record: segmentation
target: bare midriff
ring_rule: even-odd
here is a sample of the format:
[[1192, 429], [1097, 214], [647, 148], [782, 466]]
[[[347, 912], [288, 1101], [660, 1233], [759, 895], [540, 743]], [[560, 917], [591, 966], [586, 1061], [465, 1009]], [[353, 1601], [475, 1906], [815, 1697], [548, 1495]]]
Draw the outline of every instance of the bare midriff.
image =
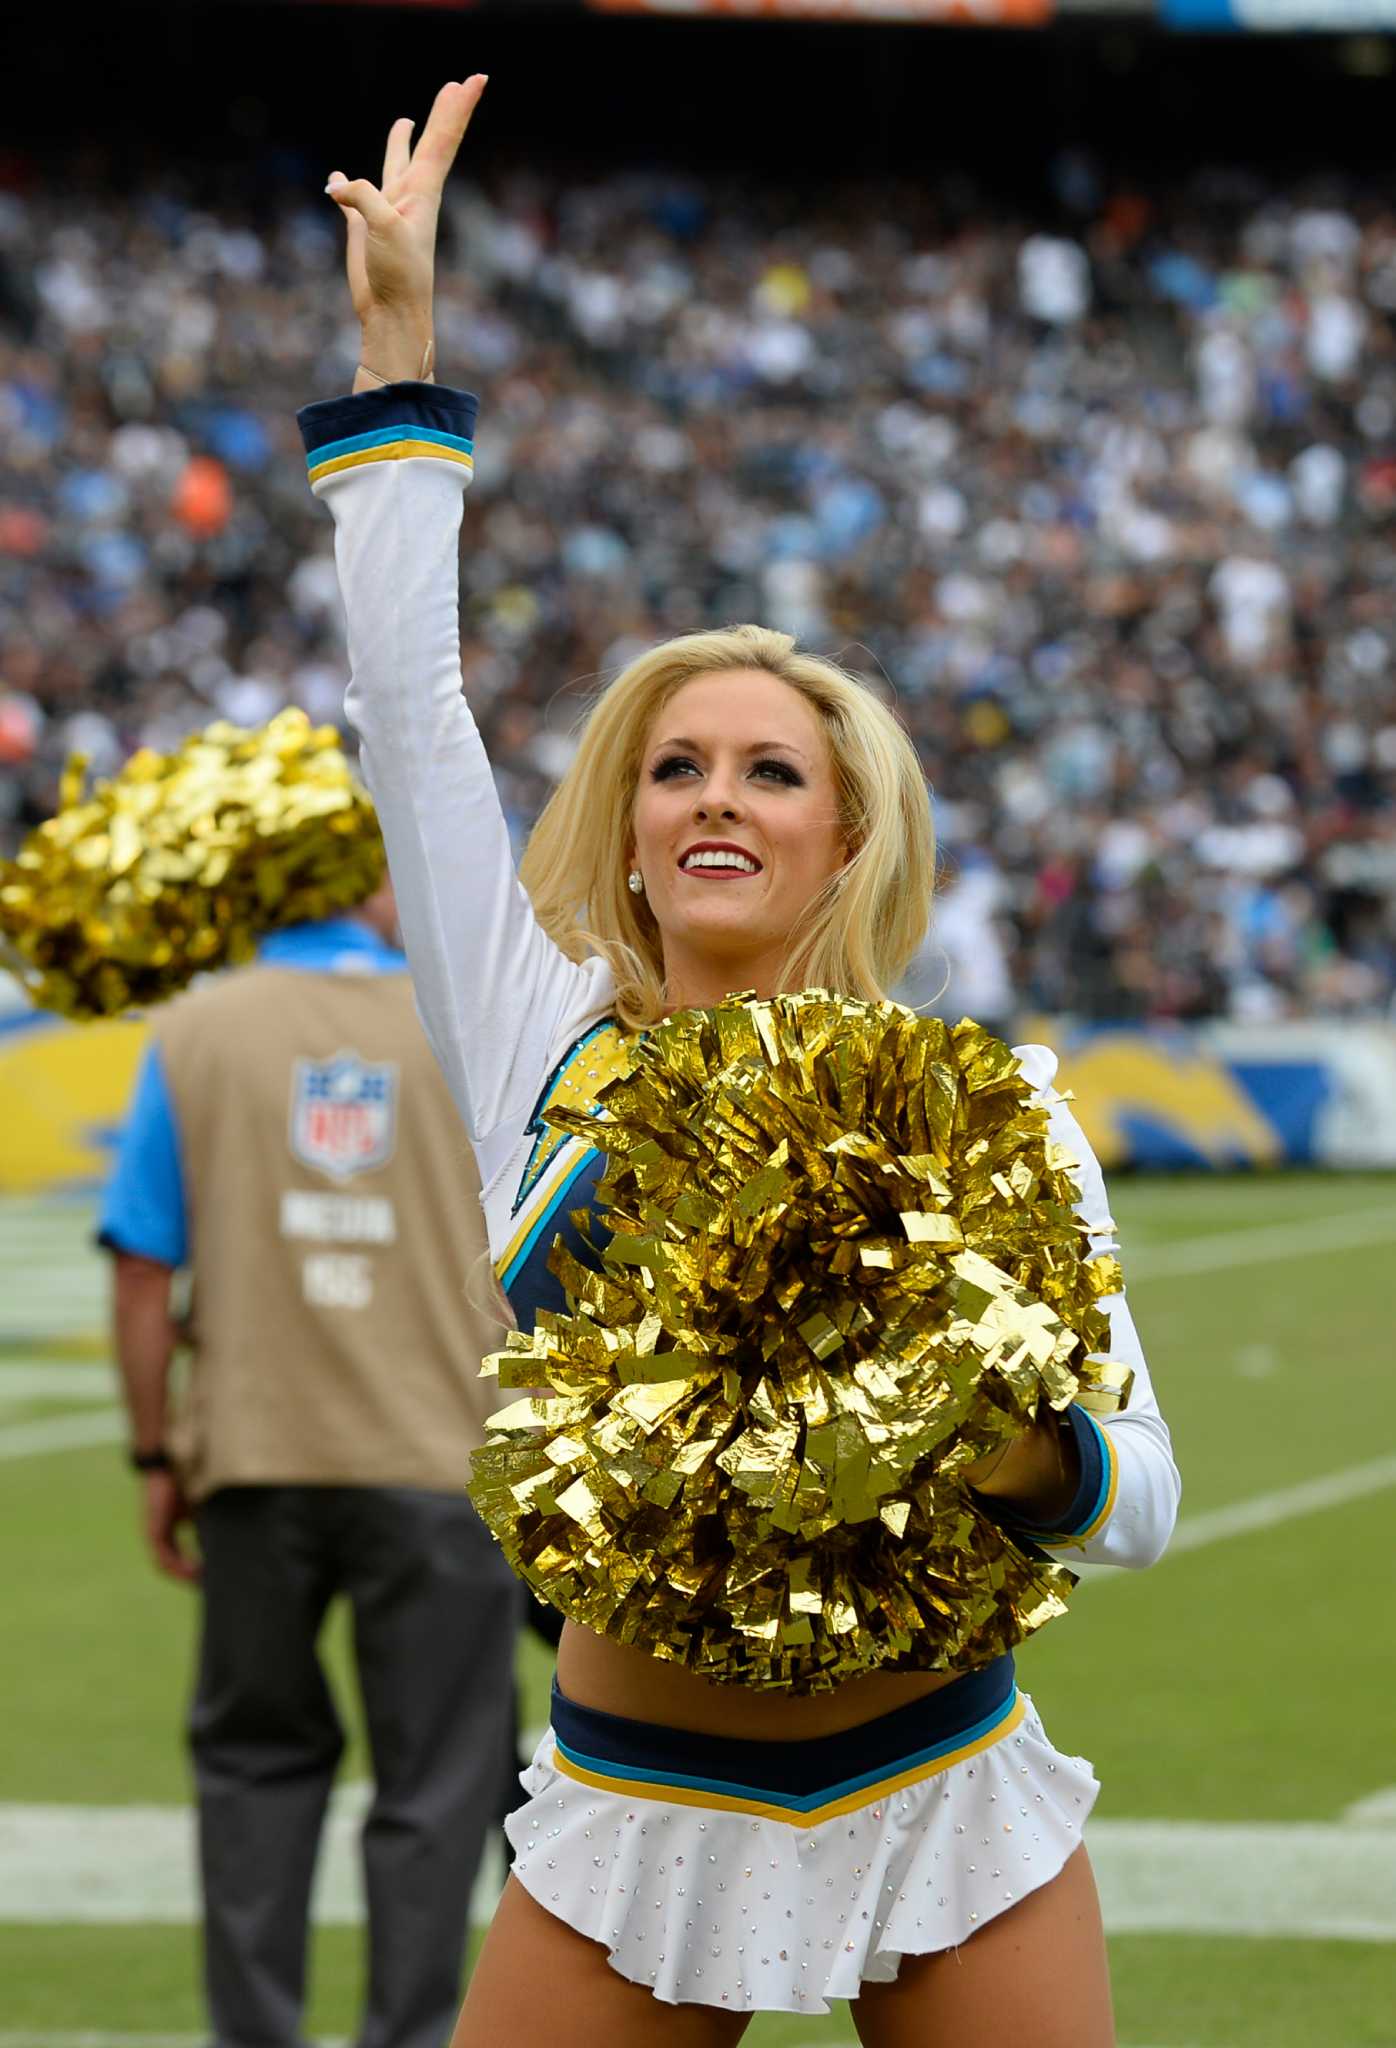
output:
[[569, 1621], [564, 1627], [558, 1653], [557, 1676], [562, 1693], [582, 1706], [683, 1731], [731, 1738], [770, 1741], [813, 1739], [846, 1731], [907, 1705], [955, 1681], [955, 1673], [877, 1671], [846, 1681], [830, 1691], [801, 1695], [714, 1683], [637, 1649], [607, 1640]]

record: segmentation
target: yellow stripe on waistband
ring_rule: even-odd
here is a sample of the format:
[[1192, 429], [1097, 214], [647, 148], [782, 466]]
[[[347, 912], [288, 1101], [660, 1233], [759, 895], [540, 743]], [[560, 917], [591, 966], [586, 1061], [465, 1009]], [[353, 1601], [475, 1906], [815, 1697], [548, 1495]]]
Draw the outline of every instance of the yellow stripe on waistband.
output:
[[312, 485], [330, 475], [366, 464], [417, 457], [426, 457], [457, 463], [473, 470], [473, 457], [465, 451], [450, 449], [437, 442], [405, 439], [380, 446], [358, 450], [331, 459], [308, 470], [308, 480]]
[[619, 1796], [771, 1819], [802, 1828], [812, 1827], [874, 1803], [929, 1777], [935, 1776], [996, 1744], [1020, 1725], [1027, 1709], [1022, 1694], [1015, 1692], [1010, 1709], [998, 1724], [979, 1738], [919, 1766], [890, 1774], [886, 1779], [809, 1812], [794, 1811], [788, 1807], [741, 1796], [723, 1794], [681, 1786], [609, 1777], [574, 1763], [554, 1744], [553, 1763], [559, 1773], [591, 1788]]

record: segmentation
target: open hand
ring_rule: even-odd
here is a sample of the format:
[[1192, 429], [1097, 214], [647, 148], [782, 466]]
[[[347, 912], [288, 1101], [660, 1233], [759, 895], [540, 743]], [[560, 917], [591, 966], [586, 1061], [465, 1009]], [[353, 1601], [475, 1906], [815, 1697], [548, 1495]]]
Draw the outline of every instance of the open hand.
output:
[[325, 189], [344, 215], [347, 232], [347, 271], [352, 301], [364, 330], [364, 359], [389, 380], [421, 376], [424, 347], [431, 339], [435, 244], [443, 187], [488, 79], [479, 73], [465, 81], [441, 87], [415, 149], [411, 146], [414, 123], [406, 117], [393, 122], [387, 141], [380, 188], [367, 179], [349, 181], [340, 170], [332, 173]]

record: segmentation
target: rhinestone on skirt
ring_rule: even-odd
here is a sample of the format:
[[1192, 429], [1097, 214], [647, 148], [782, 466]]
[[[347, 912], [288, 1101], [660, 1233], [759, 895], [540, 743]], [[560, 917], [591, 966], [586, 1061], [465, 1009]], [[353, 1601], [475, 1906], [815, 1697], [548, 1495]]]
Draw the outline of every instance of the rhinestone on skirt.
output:
[[[547, 1731], [521, 1781], [531, 1798], [505, 1823], [516, 1854], [513, 1873], [546, 1908], [607, 1949], [612, 1968], [667, 2003], [693, 2002], [746, 2011], [826, 2012], [831, 2000], [856, 1996], [861, 1983], [894, 1980], [902, 1956], [958, 1946], [984, 1924], [1057, 1875], [1075, 1849], [1099, 1787], [1088, 1763], [1053, 1749], [1029, 1700], [1024, 1719], [1007, 1738], [888, 1797], [874, 1786], [867, 1805], [810, 1827], [702, 1806], [654, 1803], [580, 1784], [555, 1768], [552, 1734]], [[990, 1837], [1013, 1851], [1012, 1870], [983, 1851]], [[550, 1822], [543, 1842], [535, 1825], [545, 1803]], [[595, 1855], [596, 1839], [614, 1842], [607, 1858]], [[1005, 1808], [1018, 1819], [1017, 1833], [1004, 1823]]]

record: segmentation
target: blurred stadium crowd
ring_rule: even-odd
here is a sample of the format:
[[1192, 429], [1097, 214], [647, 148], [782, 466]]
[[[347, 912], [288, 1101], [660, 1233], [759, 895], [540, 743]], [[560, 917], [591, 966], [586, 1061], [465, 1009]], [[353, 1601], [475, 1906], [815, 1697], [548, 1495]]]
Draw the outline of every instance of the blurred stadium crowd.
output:
[[[1396, 212], [1338, 191], [1288, 194], [1218, 176], [1166, 197], [1096, 191], [1089, 165], [1064, 163], [1050, 231], [927, 189], [831, 189], [821, 198], [637, 176], [573, 185], [522, 174], [454, 194], [437, 329], [441, 374], [483, 392], [476, 486], [466, 504], [464, 670], [520, 838], [568, 755], [577, 694], [659, 635], [754, 617], [787, 629], [892, 687], [935, 789], [947, 866], [939, 942], [954, 963], [953, 1005], [993, 1020], [1028, 1007], [1086, 1017], [1170, 1019], [1388, 1013], [1396, 990]], [[348, 387], [354, 361], [337, 221], [327, 200], [263, 195], [255, 215], [199, 206], [170, 179], [123, 198], [0, 191], [0, 847], [49, 811], [70, 750], [107, 772], [139, 744], [165, 748], [214, 715], [254, 724], [291, 700], [334, 720], [346, 675], [327, 520], [307, 492], [293, 408]]]

